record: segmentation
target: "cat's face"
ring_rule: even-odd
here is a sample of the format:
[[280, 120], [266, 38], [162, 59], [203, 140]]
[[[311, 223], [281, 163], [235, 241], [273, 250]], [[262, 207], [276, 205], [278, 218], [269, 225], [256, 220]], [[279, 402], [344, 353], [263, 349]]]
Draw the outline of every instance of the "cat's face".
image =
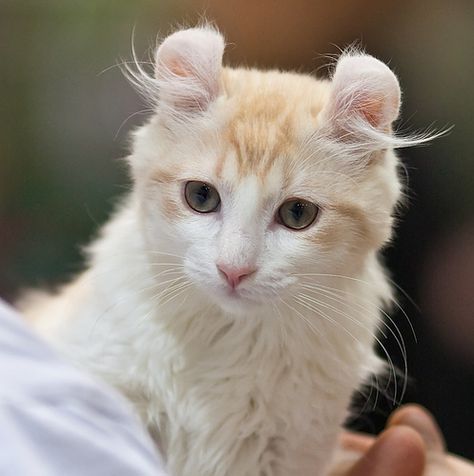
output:
[[[158, 51], [157, 74], [161, 97], [156, 114], [150, 123], [136, 134], [134, 154], [131, 159], [137, 191], [143, 212], [144, 230], [152, 261], [175, 264], [175, 271], [157, 268], [157, 278], [172, 283], [177, 274], [202, 289], [226, 310], [236, 313], [283, 299], [311, 274], [312, 280], [323, 274], [352, 274], [370, 254], [379, 249], [390, 236], [392, 211], [399, 194], [395, 156], [375, 140], [382, 142], [398, 112], [399, 89], [395, 77], [383, 64], [367, 56], [346, 57], [338, 66], [332, 83], [301, 75], [221, 68], [222, 41], [217, 33], [207, 30], [188, 30], [168, 37]], [[346, 78], [357, 65], [363, 74], [353, 71], [352, 83]], [[385, 89], [374, 87], [374, 73]], [[199, 51], [187, 57], [192, 46]], [[358, 80], [360, 89], [352, 90]]]

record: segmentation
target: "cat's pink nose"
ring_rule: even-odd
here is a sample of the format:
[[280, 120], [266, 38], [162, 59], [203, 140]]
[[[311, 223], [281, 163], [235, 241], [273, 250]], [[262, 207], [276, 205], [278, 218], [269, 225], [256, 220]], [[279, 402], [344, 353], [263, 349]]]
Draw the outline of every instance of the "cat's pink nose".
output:
[[217, 263], [217, 268], [222, 277], [226, 280], [231, 288], [234, 289], [239, 285], [242, 280], [254, 273], [257, 269], [250, 267], [235, 267], [228, 265]]

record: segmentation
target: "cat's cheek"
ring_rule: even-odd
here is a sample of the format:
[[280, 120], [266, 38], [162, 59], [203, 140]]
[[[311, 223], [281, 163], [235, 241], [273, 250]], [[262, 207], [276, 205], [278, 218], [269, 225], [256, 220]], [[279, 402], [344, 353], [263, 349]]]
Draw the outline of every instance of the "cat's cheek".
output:
[[168, 251], [175, 252], [181, 255], [181, 248], [184, 244], [179, 230], [186, 218], [186, 214], [182, 207], [180, 201], [169, 196], [164, 195], [157, 193], [156, 189], [148, 193], [138, 201], [140, 221], [140, 227], [139, 232], [142, 236], [147, 249], [152, 252], [163, 247]]
[[193, 269], [198, 269], [200, 273], [205, 272], [205, 275], [212, 276], [217, 275], [215, 263], [218, 254], [217, 237], [220, 228], [220, 224], [214, 215], [208, 214], [191, 214], [176, 224], [174, 231], [173, 241], [179, 241], [185, 246], [187, 259], [194, 265]]
[[172, 225], [177, 223], [185, 219], [186, 215], [181, 199], [177, 197], [173, 194], [163, 196], [160, 202], [160, 211], [166, 222]]
[[339, 204], [329, 208], [313, 230], [308, 235], [308, 239], [321, 254], [335, 259], [335, 263], [363, 260], [368, 254], [381, 248], [390, 236], [392, 220], [387, 213], [377, 213], [375, 209], [370, 213], [358, 207]]
[[169, 174], [163, 175], [169, 179], [169, 182], [161, 181], [159, 182], [154, 179], [148, 181], [138, 199], [141, 203], [141, 207], [145, 212], [146, 219], [152, 222], [161, 220], [172, 226], [184, 220], [190, 215], [189, 210], [182, 196], [181, 183], [174, 178], [176, 176]]
[[212, 247], [204, 246], [194, 243], [188, 243], [188, 246], [184, 252], [183, 269], [186, 276], [194, 285], [195, 288], [200, 291], [206, 297], [219, 304], [219, 298], [225, 296], [225, 287], [217, 272], [215, 264], [215, 251]]

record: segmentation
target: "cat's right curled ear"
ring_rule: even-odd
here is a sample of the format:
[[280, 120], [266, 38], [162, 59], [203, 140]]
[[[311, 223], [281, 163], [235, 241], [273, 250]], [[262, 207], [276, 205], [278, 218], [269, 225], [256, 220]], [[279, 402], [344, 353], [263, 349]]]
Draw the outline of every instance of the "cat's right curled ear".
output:
[[222, 67], [222, 60], [225, 44], [223, 36], [216, 30], [208, 26], [177, 31], [166, 38], [157, 49], [155, 67], [155, 79], [158, 83], [159, 88], [158, 111], [177, 119], [182, 119], [206, 111], [220, 93], [220, 75]]
[[361, 53], [348, 53], [341, 56], [337, 63], [332, 80], [330, 98], [325, 112], [327, 119], [343, 129], [349, 130], [354, 123], [358, 121], [378, 130], [386, 131], [397, 118], [400, 106], [400, 87], [396, 76], [384, 63], [369, 55]]
[[327, 103], [322, 112], [322, 118], [329, 136], [343, 147], [347, 154], [353, 154], [356, 158], [369, 157], [372, 152], [392, 147], [411, 145], [411, 139], [397, 138], [392, 131], [392, 124], [398, 117], [400, 106], [401, 93], [398, 80], [394, 73], [384, 63], [369, 55], [356, 51], [349, 51], [341, 56], [338, 61], [331, 82], [331, 88]]

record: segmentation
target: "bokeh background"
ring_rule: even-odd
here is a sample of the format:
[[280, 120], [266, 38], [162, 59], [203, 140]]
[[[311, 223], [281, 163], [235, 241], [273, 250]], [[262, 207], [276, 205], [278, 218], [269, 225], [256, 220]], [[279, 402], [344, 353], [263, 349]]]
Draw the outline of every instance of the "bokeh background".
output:
[[[394, 242], [384, 253], [395, 280], [418, 306], [400, 293], [400, 302], [416, 330], [416, 343], [402, 312], [393, 313], [407, 343], [410, 384], [404, 401], [417, 401], [427, 406], [438, 418], [451, 450], [474, 459], [474, 160], [473, 156], [474, 74], [474, 2], [439, 0], [368, 0], [332, 2], [321, 0], [212, 0], [204, 1], [142, 0], [0, 0], [0, 295], [12, 302], [22, 289], [32, 286], [44, 286], [66, 278], [81, 267], [80, 249], [109, 214], [117, 197], [130, 186], [122, 158], [127, 154], [127, 133], [146, 118], [145, 106], [114, 65], [131, 57], [132, 30], [138, 56], [146, 61], [158, 34], [164, 35], [180, 24], [191, 25], [204, 16], [215, 22], [228, 38], [227, 62], [263, 67], [289, 68], [326, 75], [328, 56], [356, 40], [374, 55], [388, 62], [400, 77], [404, 92], [403, 120], [398, 125], [403, 131], [455, 125], [451, 133], [428, 147], [402, 151], [410, 197]], [[393, 381], [383, 396], [360, 397], [355, 404], [359, 415], [351, 425], [369, 431], [379, 431], [392, 407]], [[403, 362], [393, 338], [384, 341], [400, 368]]]

